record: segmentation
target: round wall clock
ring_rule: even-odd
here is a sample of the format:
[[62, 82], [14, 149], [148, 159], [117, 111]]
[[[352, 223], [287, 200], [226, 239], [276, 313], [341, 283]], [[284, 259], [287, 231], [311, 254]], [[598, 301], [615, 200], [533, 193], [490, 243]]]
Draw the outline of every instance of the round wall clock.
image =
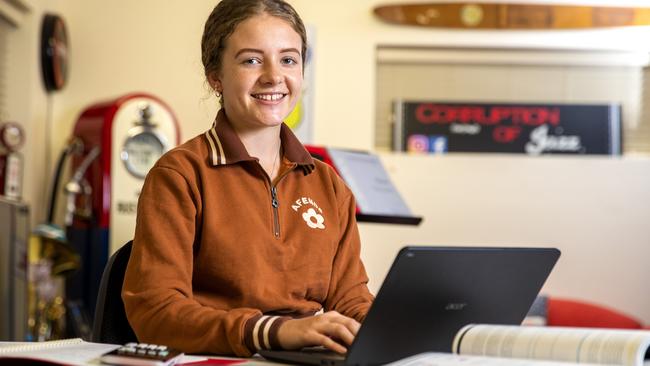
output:
[[53, 91], [62, 89], [65, 84], [68, 75], [68, 62], [69, 52], [67, 32], [64, 20], [59, 15], [49, 14], [45, 14], [43, 20], [41, 38], [41, 65], [44, 83], [47, 91]]

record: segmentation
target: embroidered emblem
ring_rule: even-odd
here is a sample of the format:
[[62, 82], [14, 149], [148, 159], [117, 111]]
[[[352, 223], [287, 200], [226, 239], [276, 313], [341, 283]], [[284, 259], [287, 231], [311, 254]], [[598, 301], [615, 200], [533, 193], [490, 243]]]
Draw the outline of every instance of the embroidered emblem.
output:
[[316, 212], [313, 208], [311, 208], [306, 212], [301, 215], [309, 227], [316, 229], [316, 228], [320, 229], [324, 229], [325, 228], [324, 224], [324, 220], [323, 216], [317, 213]]
[[325, 229], [323, 211], [313, 199], [306, 197], [302, 197], [292, 202], [291, 208], [298, 213], [300, 208], [304, 209], [310, 206], [308, 210], [302, 212], [302, 217], [303, 219], [310, 228], [317, 229]]

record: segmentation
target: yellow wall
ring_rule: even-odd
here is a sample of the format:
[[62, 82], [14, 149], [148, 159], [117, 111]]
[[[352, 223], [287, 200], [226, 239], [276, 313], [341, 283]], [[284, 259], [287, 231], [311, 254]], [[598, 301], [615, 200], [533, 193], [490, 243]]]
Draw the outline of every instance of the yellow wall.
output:
[[[419, 228], [361, 224], [364, 253], [374, 289], [378, 287], [399, 245], [410, 243], [421, 244], [557, 245], [566, 252], [549, 285], [553, 293], [595, 300], [626, 310], [650, 323], [650, 304], [642, 286], [649, 277], [650, 238], [647, 234], [650, 212], [639, 202], [650, 202], [650, 162], [646, 160], [587, 158], [542, 158], [475, 156], [436, 158], [387, 155], [383, 158], [414, 212], [425, 217], [425, 223]], [[152, 92], [168, 103], [180, 119], [183, 141], [209, 127], [216, 109], [215, 102], [203, 84], [199, 48], [202, 26], [215, 2], [211, 0], [80, 0], [32, 1], [32, 11], [16, 36], [16, 51], [25, 59], [15, 62], [14, 85], [22, 85], [11, 110], [27, 129], [28, 143], [23, 150], [27, 159], [25, 199], [32, 204], [35, 222], [44, 220], [45, 184], [51, 178], [44, 162], [49, 154], [51, 167], [81, 110], [93, 102], [133, 91]], [[294, 4], [307, 24], [315, 27], [315, 141], [320, 144], [367, 149], [374, 147], [375, 49], [379, 45], [577, 48], [603, 48], [648, 51], [649, 28], [567, 32], [493, 32], [429, 30], [395, 27], [378, 22], [371, 14], [371, 7], [384, 1], [359, 0], [345, 1], [294, 0]], [[70, 78], [66, 89], [47, 97], [41, 88], [37, 43], [42, 12], [49, 9], [61, 13], [67, 20], [71, 46]], [[46, 152], [43, 129], [49, 99], [52, 103], [54, 132], [51, 150]], [[487, 192], [506, 193], [506, 187], [516, 199], [500, 206]], [[549, 220], [542, 229], [538, 220], [523, 220], [527, 214]], [[516, 221], [511, 228], [500, 226], [499, 216]], [[604, 283], [597, 288], [584, 286], [588, 277]], [[479, 185], [464, 185], [471, 181], [489, 183], [488, 190]], [[491, 218], [487, 223], [477, 222], [478, 214]], [[531, 197], [531, 188], [548, 198]], [[616, 1], [590, 1], [594, 3], [622, 4]], [[628, 1], [624, 4], [644, 5], [643, 1]], [[571, 190], [563, 190], [561, 183], [571, 184]], [[549, 187], [543, 181], [559, 179]], [[565, 221], [554, 224], [554, 216]], [[529, 182], [532, 173], [538, 179]], [[632, 179], [634, 189], [628, 189]]]

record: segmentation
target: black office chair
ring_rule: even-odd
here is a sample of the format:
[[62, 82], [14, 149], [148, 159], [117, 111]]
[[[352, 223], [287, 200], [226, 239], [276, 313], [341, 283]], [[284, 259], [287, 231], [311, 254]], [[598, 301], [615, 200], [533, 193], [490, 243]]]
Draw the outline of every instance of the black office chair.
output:
[[109, 258], [102, 276], [96, 306], [93, 326], [92, 339], [93, 342], [117, 344], [123, 344], [131, 342], [137, 342], [136, 336], [127, 320], [121, 294], [126, 268], [129, 260], [132, 247], [132, 241], [129, 241]]

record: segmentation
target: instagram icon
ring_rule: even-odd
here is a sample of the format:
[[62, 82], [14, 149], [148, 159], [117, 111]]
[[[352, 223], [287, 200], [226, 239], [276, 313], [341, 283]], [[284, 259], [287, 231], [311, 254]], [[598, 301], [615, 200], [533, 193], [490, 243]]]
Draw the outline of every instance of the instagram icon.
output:
[[429, 150], [429, 138], [425, 135], [416, 134], [408, 137], [407, 146], [407, 151], [417, 153], [427, 153]]

